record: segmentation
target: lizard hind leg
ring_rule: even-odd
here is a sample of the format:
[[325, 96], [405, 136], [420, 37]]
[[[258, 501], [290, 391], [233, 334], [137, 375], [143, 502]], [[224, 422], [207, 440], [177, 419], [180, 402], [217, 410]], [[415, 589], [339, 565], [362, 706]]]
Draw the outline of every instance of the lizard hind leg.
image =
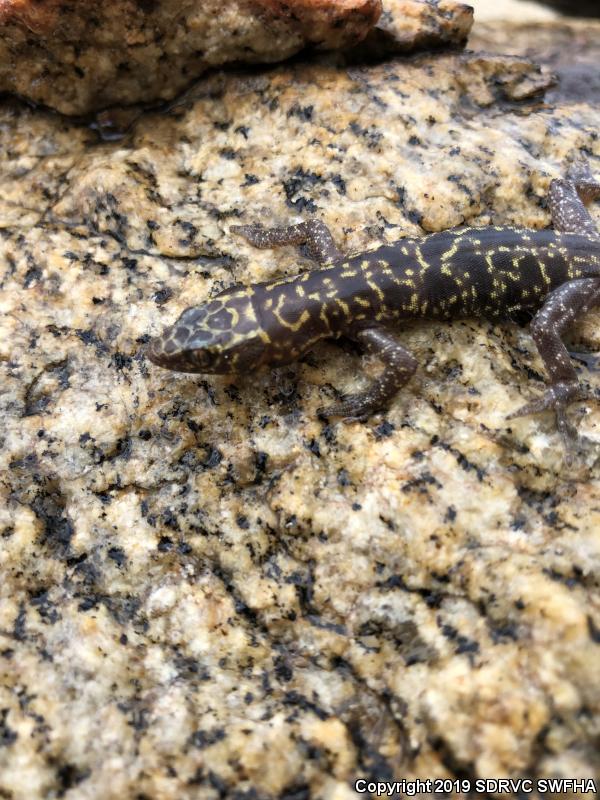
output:
[[413, 355], [401, 345], [393, 334], [381, 327], [360, 330], [355, 337], [363, 346], [367, 353], [377, 356], [384, 364], [384, 369], [365, 391], [344, 396], [339, 403], [317, 410], [319, 417], [328, 418], [334, 416], [342, 417], [347, 420], [364, 420], [371, 414], [382, 409], [410, 378], [417, 368], [417, 362]]
[[559, 232], [583, 234], [595, 239], [600, 239], [600, 233], [584, 204], [600, 197], [600, 183], [595, 179], [587, 162], [576, 162], [568, 169], [565, 179], [556, 179], [551, 182], [549, 193], [549, 205], [554, 229]]
[[556, 413], [557, 427], [563, 438], [567, 451], [570, 452], [576, 439], [576, 432], [568, 419], [566, 411], [569, 404], [587, 396], [578, 383], [577, 375], [566, 348], [561, 339], [561, 334], [579, 317], [595, 306], [600, 305], [600, 279], [593, 278], [575, 280], [562, 285], [549, 294], [544, 304], [535, 317], [530, 327], [531, 333], [550, 379], [548, 387], [542, 396], [526, 404], [507, 417], [511, 419], [551, 409]]

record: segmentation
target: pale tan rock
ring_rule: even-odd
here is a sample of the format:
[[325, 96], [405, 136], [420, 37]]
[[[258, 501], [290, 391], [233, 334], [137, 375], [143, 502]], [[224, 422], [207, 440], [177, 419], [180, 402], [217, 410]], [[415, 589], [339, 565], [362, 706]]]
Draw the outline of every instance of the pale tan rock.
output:
[[428, 0], [389, 0], [384, 5], [382, 16], [376, 26], [369, 34], [364, 44], [365, 48], [370, 45], [375, 52], [407, 52], [420, 48], [462, 44], [466, 42], [473, 23], [473, 8], [468, 4], [451, 0], [443, 0], [433, 3]]
[[[293, 248], [258, 252], [229, 234], [231, 222], [324, 220], [347, 252], [460, 224], [549, 225], [545, 193], [570, 156], [584, 152], [599, 174], [598, 104], [565, 96], [546, 73], [523, 57], [448, 52], [392, 59], [376, 66], [338, 66], [332, 59], [210, 77], [169, 113], [144, 115], [121, 142], [99, 143], [94, 132], [60, 117], [11, 102], [0, 106], [0, 572], [0, 796], [189, 800], [240, 797], [351, 800], [356, 778], [599, 777], [600, 608], [600, 410], [590, 402], [571, 409], [590, 441], [576, 466], [567, 466], [550, 414], [509, 422], [505, 415], [541, 389], [542, 368], [526, 326], [482, 320], [404, 324], [398, 334], [419, 360], [419, 370], [385, 413], [364, 423], [323, 425], [314, 412], [339, 390], [359, 387], [358, 354], [326, 341], [289, 368], [233, 378], [169, 374], [147, 364], [141, 345], [183, 309], [236, 282], [263, 280], [312, 268]], [[560, 63], [597, 52], [598, 26], [541, 28], [539, 40], [561, 48]], [[592, 313], [573, 334], [573, 349], [598, 351], [599, 314]], [[593, 389], [600, 389], [592, 354], [579, 375]], [[531, 36], [510, 27], [514, 50], [529, 46]]]

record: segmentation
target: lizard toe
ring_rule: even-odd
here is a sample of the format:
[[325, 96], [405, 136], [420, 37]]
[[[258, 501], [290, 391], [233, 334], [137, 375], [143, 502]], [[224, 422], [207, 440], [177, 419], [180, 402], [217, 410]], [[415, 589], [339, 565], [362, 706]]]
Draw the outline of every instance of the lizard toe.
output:
[[556, 416], [557, 428], [562, 439], [565, 452], [565, 458], [567, 465], [571, 465], [575, 462], [577, 455], [577, 447], [580, 442], [580, 436], [575, 426], [568, 420], [565, 404], [556, 406]]
[[526, 404], [506, 417], [510, 420], [519, 417], [541, 412], [547, 410], [555, 411], [557, 429], [562, 439], [565, 451], [565, 457], [567, 465], [571, 465], [575, 462], [581, 438], [576, 427], [569, 419], [567, 412], [568, 405], [575, 401], [585, 399], [598, 399], [592, 391], [585, 390], [576, 383], [566, 382], [555, 384], [547, 389], [542, 396]]
[[241, 236], [251, 244], [259, 248], [264, 246], [262, 241], [261, 234], [264, 238], [265, 229], [258, 223], [253, 224], [241, 225], [232, 225], [229, 229], [230, 233]]
[[568, 383], [564, 382], [554, 384], [549, 387], [542, 396], [526, 404], [508, 415], [507, 419], [512, 419], [540, 412], [554, 408], [558, 415], [559, 408], [565, 408], [570, 403], [580, 399], [585, 394], [582, 390], [578, 383]]
[[317, 409], [317, 415], [321, 418], [342, 417], [344, 422], [358, 421], [363, 422], [367, 420], [369, 416], [379, 410], [370, 402], [365, 402], [365, 397], [360, 393], [348, 395], [342, 397], [339, 403], [337, 403]]

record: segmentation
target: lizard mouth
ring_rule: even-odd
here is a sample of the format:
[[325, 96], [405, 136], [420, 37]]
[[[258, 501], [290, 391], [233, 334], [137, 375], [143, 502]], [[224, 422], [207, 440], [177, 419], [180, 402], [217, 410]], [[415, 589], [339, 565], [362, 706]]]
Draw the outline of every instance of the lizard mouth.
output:
[[[210, 353], [202, 347], [196, 349], [188, 347], [184, 348], [178, 346], [173, 337], [164, 334], [151, 340], [144, 349], [144, 354], [154, 365], [173, 371], [191, 373], [200, 373], [214, 371]], [[166, 332], [168, 334], [171, 329]]]

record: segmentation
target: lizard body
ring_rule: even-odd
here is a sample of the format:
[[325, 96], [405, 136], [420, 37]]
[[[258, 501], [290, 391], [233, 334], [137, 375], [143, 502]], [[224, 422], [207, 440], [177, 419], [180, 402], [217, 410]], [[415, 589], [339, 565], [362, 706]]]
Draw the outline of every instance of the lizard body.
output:
[[322, 411], [323, 415], [361, 418], [383, 407], [416, 370], [417, 362], [393, 334], [402, 320], [421, 318], [502, 317], [524, 309], [536, 312], [531, 331], [551, 378], [547, 393], [512, 416], [554, 407], [562, 433], [570, 433], [564, 407], [580, 394], [575, 372], [559, 335], [579, 315], [600, 302], [600, 236], [583, 202], [600, 196], [600, 184], [594, 180], [587, 166], [575, 165], [564, 180], [552, 181], [549, 200], [555, 230], [538, 231], [511, 227], [460, 228], [432, 234], [419, 239], [406, 239], [346, 258], [338, 249], [325, 225], [315, 220], [284, 228], [266, 229], [259, 225], [233, 227], [252, 244], [260, 248], [289, 244], [307, 244], [310, 252], [324, 266], [292, 277], [228, 289], [204, 304], [187, 309], [175, 323], [149, 345], [148, 355], [155, 364], [183, 372], [246, 373], [266, 364], [285, 364], [298, 358], [322, 338], [348, 336], [383, 360], [385, 369], [366, 391], [353, 395]]

